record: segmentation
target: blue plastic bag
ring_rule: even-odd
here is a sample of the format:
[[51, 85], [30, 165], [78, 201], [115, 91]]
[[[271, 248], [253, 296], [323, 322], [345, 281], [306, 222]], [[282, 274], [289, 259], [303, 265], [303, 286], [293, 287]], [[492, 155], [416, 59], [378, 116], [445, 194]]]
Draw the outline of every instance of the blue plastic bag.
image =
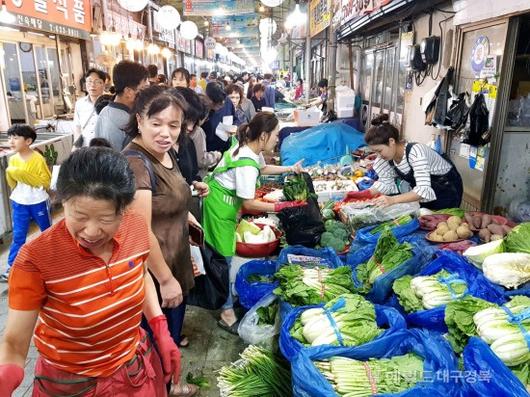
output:
[[235, 285], [236, 290], [239, 296], [239, 300], [242, 306], [248, 309], [252, 308], [260, 299], [273, 291], [277, 287], [278, 283], [277, 281], [271, 283], [261, 282], [249, 282], [248, 277], [253, 274], [272, 276], [276, 273], [276, 262], [268, 260], [252, 260], [241, 266], [236, 276]]
[[509, 298], [513, 296], [522, 295], [530, 297], [530, 282], [529, 282], [525, 284], [516, 289], [510, 290], [506, 289], [505, 291], [505, 295], [508, 299]]
[[[290, 335], [290, 331], [299, 316], [306, 310], [312, 308], [322, 307], [325, 305], [313, 305], [298, 307], [290, 312], [282, 323], [280, 331], [280, 342], [279, 340], [280, 349], [285, 358], [290, 361], [302, 350], [310, 354], [319, 352], [323, 349], [327, 349], [338, 346], [324, 345], [316, 347], [306, 347]], [[374, 340], [362, 345], [366, 346], [373, 343], [380, 338], [388, 335], [406, 327], [406, 322], [400, 313], [395, 309], [387, 306], [375, 305], [376, 320], [377, 324], [380, 328], [385, 328], [387, 329]]]
[[448, 342], [439, 334], [430, 332], [426, 330], [409, 330], [403, 329], [362, 346], [352, 348], [342, 347], [333, 347], [310, 353], [300, 352], [292, 362], [292, 372], [293, 392], [296, 397], [336, 397], [337, 395], [330, 384], [313, 364], [313, 360], [320, 360], [329, 358], [333, 356], [342, 356], [365, 361], [371, 358], [389, 358], [414, 352], [424, 360], [424, 380], [404, 392], [392, 394], [375, 394], [379, 396], [410, 397], [449, 397], [457, 395], [460, 386], [459, 381], [449, 377], [450, 373], [457, 370], [457, 360]]
[[[468, 262], [460, 255], [450, 251], [440, 250], [436, 259], [426, 266], [419, 272], [418, 276], [425, 276], [435, 274], [442, 270], [446, 270], [450, 273], [455, 274], [467, 283], [468, 289], [467, 293], [475, 297], [500, 305], [504, 304], [505, 300], [502, 288], [492, 283], [474, 266]], [[425, 328], [442, 332], [447, 332], [447, 328], [445, 322], [445, 305], [432, 309], [419, 311], [405, 315], [408, 324], [412, 327]], [[400, 306], [397, 297], [388, 303], [396, 307], [405, 313], [402, 307]]]
[[[465, 378], [463, 383], [469, 397], [489, 397], [491, 396], [528, 397], [529, 393], [521, 382], [509, 368], [496, 356], [488, 345], [484, 341], [477, 337], [472, 337], [464, 349], [463, 355], [465, 372], [470, 378]], [[476, 382], [474, 380], [478, 378]]]
[[[375, 234], [370, 233], [371, 230], [377, 227], [377, 225], [367, 226], [356, 231], [355, 240], [356, 241], [362, 242], [370, 244], [376, 244], [378, 240], [381, 235], [381, 231]], [[396, 226], [391, 227], [391, 230], [395, 237], [399, 239], [400, 238], [409, 235], [419, 229], [420, 225], [418, 219], [412, 219], [410, 222], [404, 225]]]
[[[366, 298], [372, 302], [383, 304], [392, 291], [392, 285], [395, 280], [405, 275], [411, 274], [412, 275], [419, 273], [425, 264], [429, 262], [430, 257], [429, 254], [415, 246], [414, 245], [412, 251], [413, 257], [386, 273], [376, 278], [368, 294], [366, 294]], [[352, 268], [352, 278], [355, 286], [358, 288], [362, 287], [362, 283], [357, 279], [357, 267], [361, 264], [367, 262], [373, 254], [375, 249], [375, 245], [370, 245], [362, 249], [348, 255], [347, 261], [347, 265]]]
[[292, 165], [300, 160], [304, 159], [304, 166], [311, 166], [319, 162], [323, 164], [333, 164], [338, 163], [341, 157], [350, 153], [346, 153], [346, 148], [353, 151], [360, 147], [365, 145], [364, 139], [364, 135], [360, 132], [344, 123], [338, 123], [334, 124], [326, 123], [315, 126], [299, 133], [289, 135], [282, 143], [280, 150], [280, 154], [282, 165]]
[[[333, 269], [339, 267], [344, 266], [344, 264], [336, 253], [332, 248], [328, 247], [317, 249], [309, 248], [299, 245], [287, 246], [280, 252], [276, 262], [276, 270], [279, 270], [279, 268], [288, 264], [299, 264], [303, 266], [307, 259], [309, 259], [308, 263], [314, 264], [315, 260], [321, 266], [331, 268]], [[280, 299], [280, 304], [279, 308], [280, 318], [282, 322], [294, 308], [291, 304]]]
[[304, 260], [303, 258], [296, 258], [297, 256], [302, 257], [318, 258], [318, 262], [323, 266], [331, 268], [336, 268], [344, 265], [333, 248], [326, 247], [319, 249], [308, 248], [300, 245], [295, 245], [293, 246], [287, 246], [286, 248], [282, 249], [277, 259], [277, 269], [287, 264], [303, 264]]

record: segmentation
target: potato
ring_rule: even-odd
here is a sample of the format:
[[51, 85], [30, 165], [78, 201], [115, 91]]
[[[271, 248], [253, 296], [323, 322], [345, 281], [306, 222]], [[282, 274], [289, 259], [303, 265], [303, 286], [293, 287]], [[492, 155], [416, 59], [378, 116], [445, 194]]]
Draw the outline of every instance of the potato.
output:
[[442, 235], [442, 236], [449, 231], [449, 227], [448, 227], [447, 223], [443, 222], [439, 224], [436, 229], [436, 233]]
[[491, 241], [500, 240], [504, 239], [503, 238], [503, 236], [502, 235], [494, 234], [491, 237]]
[[487, 229], [481, 229], [479, 232], [479, 236], [482, 240], [486, 242], [490, 242], [491, 240], [491, 232]]
[[444, 242], [444, 240], [443, 236], [436, 233], [431, 233], [430, 236], [431, 239], [436, 242]]
[[452, 225], [450, 224], [460, 225], [462, 223], [462, 219], [460, 217], [456, 216], [452, 216], [447, 220], [447, 224], [450, 226]]
[[504, 232], [503, 226], [494, 224], [489, 224], [487, 227], [488, 230], [493, 234], [503, 236]]
[[471, 232], [470, 232], [469, 228], [461, 225], [461, 226], [458, 227], [456, 232], [457, 232], [458, 237], [461, 238], [465, 239], [469, 237]]
[[449, 231], [443, 235], [443, 238], [444, 242], [450, 242], [458, 239], [458, 236], [456, 232], [452, 230]]

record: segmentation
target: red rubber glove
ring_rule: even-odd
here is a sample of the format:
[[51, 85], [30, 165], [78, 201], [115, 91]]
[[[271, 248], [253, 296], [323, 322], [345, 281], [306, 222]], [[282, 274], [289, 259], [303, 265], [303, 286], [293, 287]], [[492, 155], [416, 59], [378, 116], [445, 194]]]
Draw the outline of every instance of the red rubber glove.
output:
[[275, 203], [274, 208], [274, 212], [279, 212], [284, 209], [287, 208], [292, 208], [299, 207], [307, 205], [306, 201], [299, 200], [297, 201], [287, 201]]
[[151, 319], [148, 323], [153, 333], [158, 349], [159, 354], [161, 358], [164, 374], [164, 379], [165, 383], [169, 383], [172, 377], [174, 384], [178, 384], [180, 380], [181, 364], [181, 354], [169, 332], [167, 320], [164, 314]]
[[16, 388], [21, 384], [24, 377], [24, 369], [18, 365], [14, 364], [5, 364], [0, 366], [0, 397], [11, 397]]

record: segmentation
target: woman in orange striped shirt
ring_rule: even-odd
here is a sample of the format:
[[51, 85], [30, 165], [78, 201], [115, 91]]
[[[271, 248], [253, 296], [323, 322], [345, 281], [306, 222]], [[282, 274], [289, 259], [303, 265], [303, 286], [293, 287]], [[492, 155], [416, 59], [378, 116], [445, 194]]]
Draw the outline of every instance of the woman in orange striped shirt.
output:
[[[178, 381], [180, 373], [180, 353], [169, 333], [166, 319], [160, 308], [152, 279], [146, 267], [154, 237], [149, 233], [143, 217], [127, 209], [135, 194], [134, 177], [126, 158], [108, 148], [84, 148], [73, 153], [61, 168], [56, 188], [64, 208], [64, 219], [23, 247], [15, 262], [10, 277], [8, 318], [0, 351], [0, 397], [10, 396], [23, 379], [23, 369], [32, 336], [40, 354], [36, 364], [33, 396], [75, 395], [80, 396], [166, 396], [165, 383], [172, 378]], [[151, 343], [140, 326], [142, 313], [146, 316], [153, 332], [157, 350], [152, 349]]]

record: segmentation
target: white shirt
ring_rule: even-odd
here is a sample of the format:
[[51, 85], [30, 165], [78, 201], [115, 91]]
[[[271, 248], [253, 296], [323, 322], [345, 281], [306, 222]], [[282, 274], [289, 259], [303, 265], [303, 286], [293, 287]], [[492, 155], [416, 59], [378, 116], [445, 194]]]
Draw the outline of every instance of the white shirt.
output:
[[46, 190], [42, 187], [36, 187], [30, 186], [21, 182], [17, 182], [17, 184], [10, 195], [10, 199], [15, 202], [22, 205], [32, 205], [36, 204], [41, 203], [48, 200], [49, 196]]
[[[254, 199], [256, 185], [259, 175], [259, 170], [252, 166], [244, 166], [236, 168], [215, 176], [215, 180], [225, 188], [231, 190], [235, 190], [238, 197], [244, 199]], [[257, 162], [262, 169], [266, 164], [262, 154], [257, 155], [247, 146], [242, 146], [237, 155], [233, 157], [233, 152], [237, 149], [232, 149], [231, 153], [230, 153], [234, 161], [243, 158], [249, 158]], [[224, 166], [225, 163], [223, 158], [218, 166]]]
[[83, 137], [83, 146], [88, 146], [91, 140], [91, 139], [95, 137], [95, 128], [98, 116], [96, 112], [94, 107], [94, 103], [90, 100], [90, 96], [86, 95], [88, 96], [83, 97], [76, 101], [74, 113], [74, 126], [77, 127], [78, 125], [81, 130], [81, 134]]
[[[411, 148], [408, 162], [405, 153], [400, 163], [394, 165], [404, 174], [408, 174], [412, 167], [416, 184], [413, 190], [421, 197], [420, 202], [430, 202], [437, 199], [436, 195], [431, 186], [431, 175], [444, 175], [451, 170], [452, 165], [448, 162], [436, 152], [425, 144], [415, 143]], [[373, 167], [380, 179], [374, 183], [373, 187], [383, 194], [387, 195], [400, 193], [395, 181], [398, 176], [394, 169], [387, 160], [378, 157], [374, 163]]]

